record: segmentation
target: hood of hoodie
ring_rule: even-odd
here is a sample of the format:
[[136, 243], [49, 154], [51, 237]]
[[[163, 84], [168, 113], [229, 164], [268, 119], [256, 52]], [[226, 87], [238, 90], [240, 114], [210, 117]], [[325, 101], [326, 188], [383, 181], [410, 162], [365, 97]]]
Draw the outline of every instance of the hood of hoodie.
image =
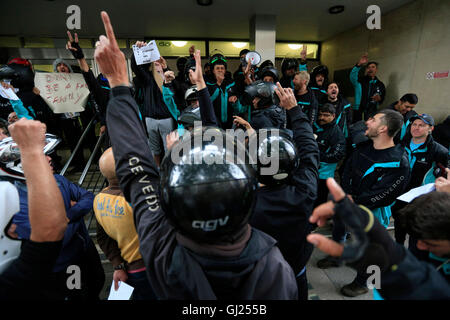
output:
[[53, 63], [53, 70], [54, 72], [58, 72], [57, 69], [57, 65], [61, 63], [65, 64], [68, 68], [70, 71], [70, 73], [73, 73], [73, 71], [69, 63], [63, 59], [59, 58], [57, 59], [55, 59]]
[[[254, 271], [255, 264], [270, 252], [277, 242], [274, 239], [266, 234], [248, 226], [241, 239], [231, 246], [207, 246], [196, 244], [183, 237], [176, 236], [180, 244], [175, 250], [173, 255], [172, 264], [168, 271], [170, 284], [181, 289], [183, 297], [216, 299], [214, 297], [233, 296], [232, 292], [237, 292], [241, 286], [246, 280], [248, 275]], [[193, 275], [193, 271], [198, 279], [192, 279], [189, 274]], [[212, 292], [213, 288], [220, 288], [220, 292]]]

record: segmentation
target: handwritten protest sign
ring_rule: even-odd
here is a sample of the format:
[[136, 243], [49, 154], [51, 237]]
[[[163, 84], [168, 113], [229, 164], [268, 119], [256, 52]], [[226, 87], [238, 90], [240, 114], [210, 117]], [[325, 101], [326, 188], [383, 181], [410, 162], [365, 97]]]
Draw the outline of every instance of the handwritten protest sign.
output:
[[87, 101], [89, 93], [89, 90], [81, 74], [55, 73], [36, 73], [35, 78], [35, 85], [40, 91], [41, 96], [53, 111], [55, 113], [61, 113], [78, 112], [83, 111]]
[[140, 65], [150, 63], [156, 61], [160, 58], [160, 54], [157, 46], [154, 39], [145, 46], [140, 48], [135, 45], [132, 46], [133, 51], [137, 66], [138, 65]]

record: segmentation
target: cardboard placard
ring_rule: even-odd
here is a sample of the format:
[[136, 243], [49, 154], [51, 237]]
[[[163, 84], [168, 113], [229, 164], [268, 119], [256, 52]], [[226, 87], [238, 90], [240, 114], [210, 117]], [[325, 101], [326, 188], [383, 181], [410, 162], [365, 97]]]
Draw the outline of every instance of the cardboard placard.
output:
[[81, 74], [69, 73], [36, 73], [35, 78], [35, 85], [40, 91], [41, 96], [53, 111], [53, 112], [58, 114], [60, 113], [79, 112], [83, 111], [89, 96], [89, 90], [85, 81]]

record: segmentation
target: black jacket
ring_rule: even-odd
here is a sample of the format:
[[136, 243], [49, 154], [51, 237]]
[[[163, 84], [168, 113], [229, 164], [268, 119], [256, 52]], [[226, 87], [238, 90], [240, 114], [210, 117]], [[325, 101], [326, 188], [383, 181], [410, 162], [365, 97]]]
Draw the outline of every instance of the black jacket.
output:
[[307, 115], [310, 121], [311, 126], [316, 122], [318, 114], [318, 102], [312, 90], [308, 90], [306, 94], [300, 95], [302, 96], [295, 94], [295, 95], [297, 102], [301, 107], [303, 112]]
[[435, 127], [432, 133], [434, 140], [447, 148], [450, 148], [450, 116], [448, 116], [444, 121], [444, 122], [437, 125]]
[[373, 149], [373, 142], [370, 140], [357, 146], [350, 159], [347, 161], [342, 179], [342, 186], [345, 192], [351, 195], [356, 203], [360, 204], [372, 209], [388, 206], [392, 204], [398, 196], [402, 194], [409, 180], [410, 175], [409, 170], [409, 161], [405, 150], [400, 144], [387, 149], [379, 150]]
[[95, 105], [91, 100], [89, 103], [92, 103], [95, 113], [98, 115], [101, 125], [106, 125], [106, 109], [108, 102], [110, 93], [110, 89], [108, 84], [103, 82], [95, 77], [91, 69], [87, 72], [82, 72], [83, 78], [84, 78], [92, 97], [95, 101]]
[[[112, 89], [112, 97], [108, 105], [107, 120], [111, 127], [110, 133], [116, 165], [116, 173], [126, 200], [131, 203], [134, 209], [135, 223], [140, 243], [140, 251], [143, 257], [148, 278], [157, 297], [161, 299], [214, 299], [218, 298], [249, 299], [297, 299], [297, 289], [293, 272], [282, 256], [273, 238], [259, 231], [249, 228], [250, 237], [235, 256], [225, 258], [219, 254], [220, 249], [210, 250], [179, 235], [167, 219], [160, 205], [159, 196], [159, 173], [151, 155], [143, 125], [140, 121], [138, 108], [127, 87], [117, 87]], [[200, 253], [206, 249], [210, 254]]]
[[[405, 252], [405, 257], [401, 263], [399, 263], [395, 271], [390, 271], [382, 274], [380, 286], [380, 295], [386, 300], [450, 300], [450, 284], [435, 268], [432, 264], [417, 260], [407, 249], [402, 246], [402, 248]], [[395, 245], [400, 246], [400, 244]]]
[[[384, 101], [386, 93], [385, 85], [376, 76], [373, 80], [370, 76], [364, 75], [366, 76], [361, 76], [358, 80], [361, 85], [361, 97], [359, 110], [362, 112], [370, 110], [377, 110], [379, 105], [381, 105]], [[371, 101], [371, 97], [378, 93], [382, 99], [378, 102]]]
[[233, 124], [233, 115], [239, 112], [235, 112], [235, 108], [239, 109], [240, 102], [238, 98], [237, 102], [234, 104], [229, 102], [228, 98], [234, 95], [239, 98], [235, 83], [231, 78], [226, 77], [220, 86], [217, 84], [215, 79], [210, 79], [206, 82], [213, 105], [215, 114], [220, 128], [225, 129], [230, 129]]
[[[410, 120], [412, 117], [417, 115], [417, 113], [413, 110], [412, 110], [403, 115], [403, 124], [401, 129], [396, 135], [394, 138], [394, 142], [397, 143], [395, 144], [400, 143], [401, 140], [405, 138], [406, 135], [410, 134]], [[395, 109], [395, 105], [398, 103], [396, 101], [386, 107], [386, 109], [395, 111], [399, 112]]]
[[433, 171], [438, 168], [437, 163], [447, 168], [449, 160], [449, 150], [433, 140], [432, 135], [428, 135], [426, 141], [418, 148], [413, 151], [411, 150], [410, 145], [412, 138], [410, 134], [401, 141], [408, 155], [411, 172], [410, 180], [406, 190], [408, 190], [425, 184], [434, 182], [436, 178]]
[[36, 242], [29, 240], [23, 240], [19, 257], [5, 270], [0, 275], [0, 300], [55, 300], [64, 298], [56, 295], [57, 289], [51, 286], [52, 282], [52, 269], [60, 253], [62, 245], [62, 241], [52, 242]]
[[343, 133], [346, 139], [347, 138], [349, 137], [349, 127], [352, 123], [352, 118], [351, 105], [343, 96], [339, 94], [338, 97], [337, 101], [333, 102], [329, 101], [328, 96], [323, 104], [328, 103], [332, 104], [335, 106], [336, 110], [336, 119], [335, 121]]
[[264, 128], [282, 128], [284, 125], [284, 114], [282, 108], [278, 106], [273, 105], [273, 106], [263, 109], [253, 110], [251, 114], [251, 119], [250, 124], [254, 130], [258, 130]]
[[256, 199], [256, 203], [250, 224], [274, 237], [278, 241], [278, 245], [283, 255], [293, 269], [295, 274], [299, 273], [307, 263], [313, 248], [306, 240], [306, 236], [311, 232], [311, 226], [308, 219], [312, 212], [317, 193], [319, 151], [306, 115], [296, 107], [287, 111], [290, 119], [294, 137], [294, 141], [300, 158], [299, 167], [292, 173], [290, 183], [282, 186], [267, 186], [259, 188]]
[[326, 179], [330, 177], [334, 177], [334, 173], [338, 162], [345, 157], [346, 143], [345, 137], [335, 121], [323, 126], [314, 125], [314, 132], [317, 136], [317, 141], [320, 153], [320, 158], [319, 179]]
[[311, 90], [313, 93], [315, 97], [318, 102], [318, 106], [322, 106], [323, 104], [327, 102], [327, 98], [328, 98], [325, 86], [319, 86], [315, 84], [309, 84], [308, 86], [308, 90]]
[[163, 100], [162, 94], [154, 78], [152, 73], [148, 70], [149, 64], [140, 65], [138, 66], [134, 57], [132, 54], [131, 59], [131, 67], [136, 76], [139, 80], [139, 84], [143, 86], [135, 90], [142, 90], [143, 100], [143, 104], [141, 107], [142, 116], [157, 119], [166, 119], [172, 117], [168, 109]]

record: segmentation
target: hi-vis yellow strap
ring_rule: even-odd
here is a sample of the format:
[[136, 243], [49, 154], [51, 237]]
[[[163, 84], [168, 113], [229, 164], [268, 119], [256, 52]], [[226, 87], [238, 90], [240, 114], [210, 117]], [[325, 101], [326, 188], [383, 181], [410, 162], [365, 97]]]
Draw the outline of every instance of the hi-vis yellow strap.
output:
[[366, 233], [370, 231], [373, 226], [374, 222], [374, 218], [373, 214], [370, 209], [362, 205], [359, 205], [359, 207], [368, 213], [369, 217], [369, 222], [365, 228], [364, 230]]

